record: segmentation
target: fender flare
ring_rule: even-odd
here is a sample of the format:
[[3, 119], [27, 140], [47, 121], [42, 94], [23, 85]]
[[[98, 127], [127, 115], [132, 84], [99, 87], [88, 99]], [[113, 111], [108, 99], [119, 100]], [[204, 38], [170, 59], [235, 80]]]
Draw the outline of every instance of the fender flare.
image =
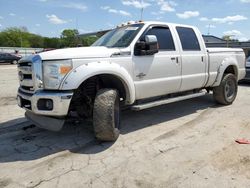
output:
[[223, 75], [225, 71], [229, 66], [233, 66], [234, 68], [234, 70], [236, 75], [237, 81], [238, 79], [238, 71], [239, 69], [238, 64], [236, 60], [237, 59], [235, 59], [231, 57], [227, 58], [225, 58], [222, 62], [218, 68], [217, 75], [217, 76], [213, 85], [214, 86], [219, 86], [221, 82]]
[[121, 80], [123, 84], [126, 91], [126, 99], [125, 103], [128, 104], [133, 104], [135, 100], [135, 90], [134, 83], [130, 75], [125, 68], [115, 63], [111, 63], [107, 61], [100, 61], [96, 62], [86, 63], [77, 67], [70, 72], [64, 79], [60, 86], [61, 91], [62, 90], [72, 90], [76, 89], [86, 80], [91, 77], [96, 76], [102, 74], [108, 74], [116, 76], [117, 78]]

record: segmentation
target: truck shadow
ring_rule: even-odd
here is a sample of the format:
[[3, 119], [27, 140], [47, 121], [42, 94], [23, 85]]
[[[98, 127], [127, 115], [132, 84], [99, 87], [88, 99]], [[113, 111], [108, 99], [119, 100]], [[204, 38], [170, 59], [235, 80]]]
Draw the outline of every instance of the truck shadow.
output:
[[250, 87], [250, 81], [242, 81], [238, 83], [239, 86], [244, 87]]
[[[28, 122], [24, 123], [21, 123], [3, 127], [0, 123], [0, 163], [19, 161], [29, 161], [39, 159], [54, 154], [61, 155], [58, 153], [68, 151], [73, 153], [90, 154], [95, 154], [103, 151], [111, 147], [115, 143], [102, 143], [95, 140], [91, 123], [86, 122], [83, 126], [70, 122], [66, 124], [62, 131], [58, 132], [52, 132], [40, 129], [36, 127]], [[134, 112], [129, 110], [123, 112], [121, 130], [121, 135], [124, 135], [154, 125], [165, 122], [191, 114], [195, 113], [199, 110], [202, 110], [208, 108], [217, 108], [211, 96], [204, 96], [202, 97], [170, 104], [138, 112]], [[12, 122], [6, 122], [5, 125]]]
[[221, 105], [216, 105], [211, 95], [200, 97], [189, 100], [181, 101], [176, 103], [172, 103], [165, 105], [136, 112], [136, 113], [132, 111], [127, 111], [127, 112], [123, 114], [123, 118], [125, 120], [121, 128], [121, 134], [126, 134], [130, 132], [136, 131], [136, 130], [145, 128], [149, 126], [158, 124], [164, 122], [166, 122], [195, 113], [200, 110], [203, 110], [209, 108], [216, 108], [220, 106]]

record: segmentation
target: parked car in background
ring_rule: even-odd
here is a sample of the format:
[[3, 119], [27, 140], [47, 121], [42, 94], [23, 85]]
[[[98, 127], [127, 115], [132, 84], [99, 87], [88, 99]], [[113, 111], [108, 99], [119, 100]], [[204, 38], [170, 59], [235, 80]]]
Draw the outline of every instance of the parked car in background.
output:
[[55, 48], [44, 48], [43, 50], [35, 52], [37, 53], [35, 54], [37, 54], [48, 51], [55, 50]]
[[4, 53], [0, 53], [0, 63], [6, 63], [17, 64], [18, 60], [19, 60], [23, 57], [21, 55], [17, 54]]

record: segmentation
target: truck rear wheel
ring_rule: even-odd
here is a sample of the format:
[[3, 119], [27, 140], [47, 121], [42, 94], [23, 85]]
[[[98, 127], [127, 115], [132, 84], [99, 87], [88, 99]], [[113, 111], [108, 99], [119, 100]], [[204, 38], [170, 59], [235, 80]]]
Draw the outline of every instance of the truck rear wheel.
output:
[[120, 116], [120, 100], [118, 91], [114, 89], [102, 89], [97, 92], [94, 103], [93, 114], [93, 124], [95, 135], [98, 140], [105, 141], [114, 141], [118, 138], [119, 134]]
[[231, 74], [227, 74], [223, 77], [221, 82], [219, 86], [213, 88], [213, 95], [216, 102], [220, 104], [227, 105], [232, 104], [236, 97], [238, 89], [237, 79], [236, 79], [235, 75]]

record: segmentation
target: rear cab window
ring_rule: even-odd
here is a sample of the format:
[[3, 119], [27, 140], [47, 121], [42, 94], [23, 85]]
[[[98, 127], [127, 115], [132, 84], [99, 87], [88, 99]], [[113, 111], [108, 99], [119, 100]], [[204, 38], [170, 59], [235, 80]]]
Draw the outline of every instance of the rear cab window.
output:
[[196, 35], [196, 34], [192, 28], [184, 27], [178, 27], [180, 26], [176, 27], [177, 32], [179, 36], [181, 43], [183, 52], [184, 51], [201, 51], [201, 49], [200, 44]]

